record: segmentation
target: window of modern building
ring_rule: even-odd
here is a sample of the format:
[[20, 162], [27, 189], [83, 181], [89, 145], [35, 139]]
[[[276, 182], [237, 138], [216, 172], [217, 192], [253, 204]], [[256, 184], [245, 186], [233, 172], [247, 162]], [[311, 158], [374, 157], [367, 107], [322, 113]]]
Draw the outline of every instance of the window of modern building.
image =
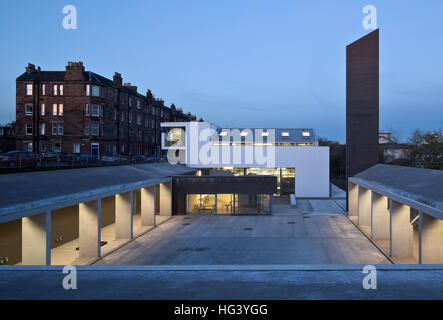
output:
[[74, 144], [73, 145], [73, 153], [80, 153], [80, 144], [76, 143]]
[[290, 133], [288, 132], [282, 132], [282, 137], [289, 137], [290, 135]]
[[94, 116], [98, 116], [96, 117], [100, 116], [100, 106], [97, 104], [92, 104], [92, 111], [91, 115]]
[[45, 115], [45, 105], [43, 102], [40, 106], [40, 115], [43, 116]]
[[32, 124], [26, 124], [25, 127], [26, 135], [32, 135], [33, 131], [33, 127]]
[[99, 125], [97, 124], [91, 124], [91, 134], [94, 136], [99, 136]]
[[33, 105], [31, 104], [25, 104], [25, 114], [28, 116], [33, 114]]
[[28, 96], [32, 96], [33, 94], [33, 84], [26, 84], [25, 88], [26, 92], [27, 97]]
[[58, 125], [58, 135], [63, 135], [63, 125], [64, 124], [60, 123]]
[[302, 133], [303, 137], [310, 137], [310, 132], [306, 131], [305, 131]]
[[184, 128], [170, 128], [166, 136], [166, 141], [164, 141], [164, 145], [167, 146], [173, 146], [171, 145], [178, 146], [184, 146], [185, 144], [185, 133]]
[[234, 214], [238, 215], [247, 214], [269, 214], [271, 211], [271, 196], [264, 194], [186, 194], [186, 213], [204, 213], [227, 214]]

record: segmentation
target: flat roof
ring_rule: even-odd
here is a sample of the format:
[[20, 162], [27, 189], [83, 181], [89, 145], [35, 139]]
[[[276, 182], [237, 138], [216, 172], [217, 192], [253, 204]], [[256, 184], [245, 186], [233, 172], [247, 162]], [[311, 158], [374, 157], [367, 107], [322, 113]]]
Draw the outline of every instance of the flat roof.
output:
[[379, 164], [359, 173], [350, 179], [351, 182], [365, 182], [369, 185], [411, 200], [423, 205], [433, 208], [443, 213], [443, 171], [437, 170], [399, 166], [391, 165]]
[[165, 162], [161, 163], [154, 163], [131, 165], [57, 170], [8, 174], [0, 175], [0, 222], [10, 220], [12, 214], [29, 210], [38, 211], [39, 207], [65, 203], [69, 201], [75, 202], [82, 198], [94, 197], [98, 198], [100, 194], [115, 194], [120, 192], [127, 192], [127, 188], [135, 188], [139, 184], [147, 185], [165, 182], [172, 176], [195, 172], [195, 169], [180, 165], [174, 165]]

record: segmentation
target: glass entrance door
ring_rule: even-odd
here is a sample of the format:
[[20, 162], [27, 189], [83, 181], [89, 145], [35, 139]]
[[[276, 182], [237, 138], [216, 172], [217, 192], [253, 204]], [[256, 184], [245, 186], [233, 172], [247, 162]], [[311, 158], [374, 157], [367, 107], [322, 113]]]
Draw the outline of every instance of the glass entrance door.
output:
[[232, 214], [233, 212], [233, 207], [234, 203], [233, 198], [233, 194], [217, 194], [217, 213], [220, 214]]

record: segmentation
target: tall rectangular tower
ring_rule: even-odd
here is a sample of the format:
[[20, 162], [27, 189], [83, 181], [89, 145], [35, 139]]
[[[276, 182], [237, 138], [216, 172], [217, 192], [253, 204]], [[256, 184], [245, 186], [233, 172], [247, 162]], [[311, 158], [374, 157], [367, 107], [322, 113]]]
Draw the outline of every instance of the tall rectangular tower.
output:
[[377, 164], [379, 160], [379, 147], [378, 143], [379, 123], [379, 30], [377, 29], [347, 46], [346, 51], [346, 157], [347, 177], [351, 177], [360, 172]]

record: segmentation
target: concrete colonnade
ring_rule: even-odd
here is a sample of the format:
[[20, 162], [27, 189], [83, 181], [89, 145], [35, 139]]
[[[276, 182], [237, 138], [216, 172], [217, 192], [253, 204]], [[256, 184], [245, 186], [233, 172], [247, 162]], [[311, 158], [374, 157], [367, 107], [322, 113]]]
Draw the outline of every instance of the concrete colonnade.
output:
[[[22, 228], [22, 265], [51, 265], [51, 219], [52, 211], [22, 218], [21, 220]], [[101, 256], [102, 198], [85, 202], [78, 203], [78, 222], [79, 258], [95, 258]], [[156, 212], [163, 216], [172, 216], [172, 182], [158, 184], [139, 189], [139, 210], [141, 217], [141, 226], [151, 227], [156, 227]], [[113, 195], [114, 199], [115, 207], [112, 202], [106, 201], [105, 210], [114, 210], [115, 214], [115, 239], [129, 240], [134, 238], [133, 223], [133, 218], [136, 208], [134, 199], [135, 190]]]
[[358, 224], [364, 232], [379, 244], [392, 257], [398, 261], [405, 263], [443, 264], [443, 220], [417, 210], [403, 203], [394, 200], [377, 192], [361, 186], [355, 183], [349, 182], [348, 204], [350, 218], [354, 217], [358, 217]]

